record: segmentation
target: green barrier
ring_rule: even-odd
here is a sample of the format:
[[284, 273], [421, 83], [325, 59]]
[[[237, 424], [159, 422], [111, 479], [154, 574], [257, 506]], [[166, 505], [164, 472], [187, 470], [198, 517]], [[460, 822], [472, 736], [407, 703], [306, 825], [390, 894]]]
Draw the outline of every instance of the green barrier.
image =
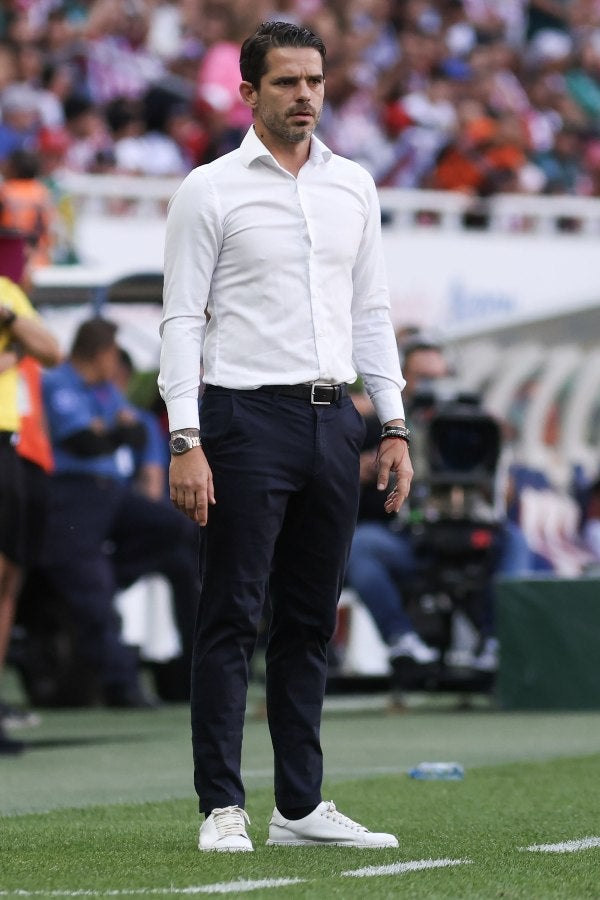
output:
[[499, 704], [505, 709], [527, 709], [600, 710], [600, 580], [596, 578], [574, 580], [552, 579], [507, 580], [498, 582], [496, 595], [500, 660], [497, 687]]

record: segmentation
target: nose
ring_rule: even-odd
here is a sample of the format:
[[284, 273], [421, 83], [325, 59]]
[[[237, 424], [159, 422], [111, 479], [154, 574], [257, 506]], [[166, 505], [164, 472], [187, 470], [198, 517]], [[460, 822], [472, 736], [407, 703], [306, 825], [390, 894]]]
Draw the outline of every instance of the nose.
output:
[[297, 96], [299, 101], [300, 100], [308, 101], [311, 96], [311, 92], [308, 83], [305, 79], [300, 79], [298, 83]]

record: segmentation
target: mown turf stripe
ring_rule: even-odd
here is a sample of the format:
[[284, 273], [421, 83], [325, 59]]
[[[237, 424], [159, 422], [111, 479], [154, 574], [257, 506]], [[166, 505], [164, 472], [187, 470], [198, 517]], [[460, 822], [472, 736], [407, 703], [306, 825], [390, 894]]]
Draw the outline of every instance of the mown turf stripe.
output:
[[519, 849], [534, 852], [561, 853], [576, 852], [597, 847], [600, 847], [600, 837], [588, 837], [584, 838], [551, 844], [545, 844], [531, 845], [525, 848]]
[[5, 897], [93, 897], [143, 895], [142, 896], [216, 894], [240, 893], [267, 888], [283, 887], [300, 883], [304, 883], [305, 879], [297, 878], [279, 878], [281, 879], [244, 880], [206, 885], [191, 886], [180, 888], [173, 887], [163, 888], [116, 889], [96, 890], [90, 889], [70, 890], [29, 890], [16, 889], [12, 891], [0, 891], [0, 896]]
[[380, 866], [371, 866], [355, 870], [350, 870], [340, 873], [344, 877], [370, 877], [401, 874], [408, 872], [429, 869], [469, 864], [473, 861], [466, 859], [426, 859], [424, 860], [417, 860], [401, 863], [397, 863]]

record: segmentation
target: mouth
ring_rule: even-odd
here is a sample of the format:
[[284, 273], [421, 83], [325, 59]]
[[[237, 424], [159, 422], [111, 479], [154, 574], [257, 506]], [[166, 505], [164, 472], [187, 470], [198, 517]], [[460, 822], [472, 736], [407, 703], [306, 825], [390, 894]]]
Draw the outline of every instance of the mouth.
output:
[[295, 119], [299, 119], [303, 121], [309, 121], [314, 118], [313, 114], [309, 111], [305, 110], [297, 110], [299, 111], [292, 112], [289, 117]]

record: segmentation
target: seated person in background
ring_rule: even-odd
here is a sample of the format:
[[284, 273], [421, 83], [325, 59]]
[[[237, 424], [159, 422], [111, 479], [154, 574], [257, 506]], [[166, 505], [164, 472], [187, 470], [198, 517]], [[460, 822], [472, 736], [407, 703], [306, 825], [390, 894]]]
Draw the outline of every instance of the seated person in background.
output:
[[87, 680], [92, 697], [84, 702], [102, 701], [111, 706], [136, 707], [154, 705], [140, 687], [137, 654], [121, 641], [120, 623], [112, 603], [117, 589], [127, 587], [144, 574], [162, 573], [171, 584], [176, 617], [186, 660], [186, 684], [188, 688], [192, 630], [198, 591], [197, 548], [198, 532], [168, 503], [149, 499], [132, 489], [123, 469], [131, 454], [143, 448], [146, 438], [145, 427], [114, 381], [119, 355], [115, 324], [98, 318], [84, 322], [77, 331], [69, 359], [44, 378], [43, 393], [55, 458], [55, 472], [50, 484], [49, 517], [43, 564], [55, 592], [66, 601], [75, 634], [74, 646], [82, 681]]
[[[412, 534], [393, 517], [384, 521], [368, 518], [368, 493], [375, 490], [375, 467], [370, 470], [367, 458], [361, 467], [362, 487], [361, 509], [367, 514], [359, 518], [352, 545], [346, 573], [346, 584], [355, 590], [370, 612], [383, 639], [388, 646], [393, 673], [403, 672], [407, 659], [413, 666], [433, 667], [441, 657], [439, 651], [426, 643], [418, 633], [405, 608], [401, 585], [417, 573], [417, 561]], [[403, 395], [409, 428], [416, 394], [431, 383], [450, 376], [450, 368], [440, 345], [417, 334], [411, 336], [404, 349], [402, 369], [406, 382]], [[532, 568], [530, 551], [520, 530], [507, 520], [501, 524], [500, 546], [495, 573], [506, 575], [524, 574]], [[473, 661], [473, 667], [482, 671], [492, 671], [497, 665], [497, 642], [494, 635], [493, 600], [489, 587], [477, 626], [481, 637], [479, 651]], [[364, 452], [373, 456], [375, 451], [371, 449]]]
[[[169, 435], [163, 431], [157, 415], [150, 410], [132, 404], [137, 419], [144, 424], [146, 439], [142, 448], [131, 449], [131, 479], [133, 488], [151, 500], [168, 500], [168, 470], [170, 459], [168, 448]], [[119, 347], [117, 364], [114, 382], [124, 395], [128, 396], [134, 371], [133, 362], [129, 353], [124, 348]]]

